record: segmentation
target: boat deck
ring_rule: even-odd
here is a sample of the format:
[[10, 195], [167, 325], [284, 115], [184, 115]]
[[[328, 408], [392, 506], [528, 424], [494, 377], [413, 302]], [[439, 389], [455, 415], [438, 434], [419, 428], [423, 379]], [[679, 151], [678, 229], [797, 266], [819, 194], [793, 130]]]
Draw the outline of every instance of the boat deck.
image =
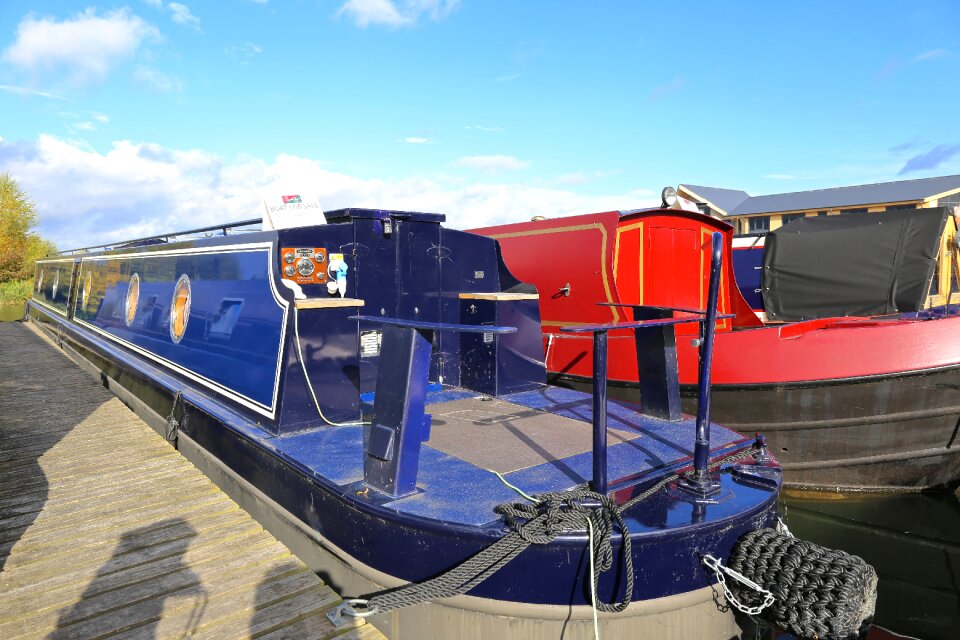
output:
[[324, 614], [341, 600], [339, 596], [113, 395], [24, 324], [0, 322], [0, 637], [10, 640], [24, 638], [327, 638], [371, 640], [385, 637], [360, 619], [353, 627], [334, 628]]
[[[592, 396], [577, 391], [552, 387], [510, 394], [496, 399], [460, 389], [435, 386], [426, 399], [426, 412], [432, 415], [430, 437], [421, 447], [417, 479], [418, 493], [388, 500], [369, 495], [370, 500], [401, 513], [465, 525], [500, 527], [501, 519], [493, 510], [497, 505], [518, 500], [517, 493], [492, 472], [501, 473], [507, 481], [529, 493], [564, 491], [588, 482], [592, 475]], [[639, 477], [655, 478], [691, 463], [696, 420], [688, 416], [674, 423], [638, 413], [636, 405], [612, 399], [608, 404], [608, 471], [612, 490]], [[265, 436], [259, 429], [247, 429], [247, 433], [318, 480], [332, 482], [345, 491], [366, 494], [363, 483], [363, 426], [344, 426], [310, 430], [283, 436]], [[711, 432], [712, 457], [747, 443], [746, 437], [714, 423]], [[667, 524], [646, 522], [627, 517], [632, 531], [654, 531]], [[673, 508], [670, 517], [677, 523], [690, 521], [689, 509]]]

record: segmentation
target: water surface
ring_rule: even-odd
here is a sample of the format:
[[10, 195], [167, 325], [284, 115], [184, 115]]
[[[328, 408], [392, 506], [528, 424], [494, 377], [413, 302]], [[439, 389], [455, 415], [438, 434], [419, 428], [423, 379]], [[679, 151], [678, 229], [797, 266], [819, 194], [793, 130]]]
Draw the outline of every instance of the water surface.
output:
[[7, 321], [16, 321], [23, 318], [25, 310], [25, 303], [17, 303], [15, 304], [0, 304], [0, 322]]
[[861, 556], [877, 570], [879, 578], [876, 624], [900, 634], [934, 640], [954, 640], [960, 636], [960, 498], [952, 491], [933, 494], [838, 494], [788, 491], [784, 493], [781, 502], [787, 525], [796, 536]]

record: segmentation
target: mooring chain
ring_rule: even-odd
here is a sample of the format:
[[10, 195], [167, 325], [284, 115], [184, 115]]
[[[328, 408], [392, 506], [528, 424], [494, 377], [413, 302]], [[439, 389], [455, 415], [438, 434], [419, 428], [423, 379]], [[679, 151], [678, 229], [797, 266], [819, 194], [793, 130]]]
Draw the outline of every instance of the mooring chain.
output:
[[174, 397], [170, 412], [166, 420], [167, 429], [166, 427], [165, 439], [170, 442], [176, 445], [179, 435], [180, 422], [176, 417], [176, 411], [182, 400], [182, 391], [177, 391]]
[[[495, 543], [443, 574], [432, 579], [377, 593], [369, 597], [344, 600], [340, 613], [353, 617], [372, 615], [466, 593], [511, 561], [532, 544], [548, 544], [563, 533], [593, 530], [592, 542], [595, 568], [592, 588], [596, 594], [600, 574], [613, 568], [612, 534], [615, 524], [621, 534], [621, 561], [624, 567], [625, 584], [621, 600], [612, 604], [597, 602], [597, 609], [606, 612], [622, 612], [629, 604], [633, 596], [634, 572], [630, 534], [623, 515], [626, 510], [652, 495], [671, 482], [678, 480], [683, 474], [674, 473], [619, 507], [612, 498], [592, 491], [584, 484], [567, 491], [532, 495], [533, 503], [505, 503], [494, 508], [495, 512], [503, 516], [511, 531]], [[750, 457], [758, 451], [755, 445], [745, 450], [716, 460], [706, 467], [710, 470]]]

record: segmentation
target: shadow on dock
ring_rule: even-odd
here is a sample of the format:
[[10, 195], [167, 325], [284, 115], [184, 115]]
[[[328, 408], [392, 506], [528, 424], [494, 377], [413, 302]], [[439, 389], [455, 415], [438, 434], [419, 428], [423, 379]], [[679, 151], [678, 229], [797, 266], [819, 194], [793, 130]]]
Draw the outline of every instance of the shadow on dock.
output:
[[[151, 622], [160, 620], [167, 598], [194, 598], [193, 606], [186, 619], [181, 637], [186, 638], [192, 637], [201, 620], [208, 601], [207, 593], [201, 583], [201, 579], [183, 560], [190, 544], [198, 534], [183, 518], [172, 518], [128, 531], [122, 535], [109, 560], [100, 567], [78, 601], [72, 606], [61, 611], [57, 620], [57, 629], [47, 636], [48, 640], [65, 640], [69, 638], [89, 637], [82, 627], [84, 622], [95, 616], [102, 615], [111, 591], [119, 587], [116, 574], [133, 562], [128, 558], [155, 545], [154, 535], [160, 529], [179, 529], [182, 536], [165, 544], [164, 575], [177, 575], [177, 587], [159, 597], [152, 592], [140, 602], [126, 603], [137, 607], [135, 620]], [[144, 633], [139, 633], [137, 637], [144, 639], [156, 637], [157, 625], [143, 626]], [[97, 620], [96, 625], [102, 625], [103, 621]]]
[[[49, 346], [20, 322], [1, 322], [0, 327], [0, 444], [0, 575], [14, 547], [44, 508], [48, 498], [49, 485], [41, 463], [43, 456], [110, 398], [109, 392], [95, 393], [71, 392], [78, 386], [90, 390], [90, 378], [63, 354], [51, 357]], [[68, 393], [72, 399], [81, 396], [82, 400], [66, 406], [58, 406], [58, 397]]]

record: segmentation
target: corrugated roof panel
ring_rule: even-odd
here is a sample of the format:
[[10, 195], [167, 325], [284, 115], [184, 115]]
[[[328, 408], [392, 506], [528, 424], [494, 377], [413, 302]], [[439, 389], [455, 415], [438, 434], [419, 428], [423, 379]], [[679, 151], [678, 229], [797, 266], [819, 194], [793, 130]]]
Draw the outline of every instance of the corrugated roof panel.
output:
[[734, 209], [751, 197], [745, 191], [693, 185], [679, 185], [682, 187], [719, 207], [728, 214]]
[[[960, 175], [938, 177], [862, 185], [751, 197], [744, 200], [732, 210], [727, 210], [728, 215], [738, 215], [790, 211], [823, 209], [837, 207], [861, 206], [889, 202], [915, 201], [954, 189], [960, 189]], [[698, 193], [694, 187], [689, 187]]]

